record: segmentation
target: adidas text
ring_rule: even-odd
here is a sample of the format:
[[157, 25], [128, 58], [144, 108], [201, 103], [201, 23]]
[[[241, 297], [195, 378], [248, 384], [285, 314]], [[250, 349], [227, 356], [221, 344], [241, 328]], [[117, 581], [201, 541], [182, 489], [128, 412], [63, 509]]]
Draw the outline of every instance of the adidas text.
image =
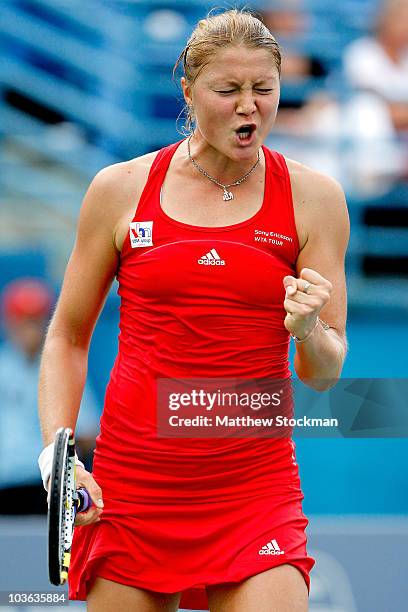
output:
[[223, 260], [214, 260], [200, 259], [199, 258], [198, 263], [204, 265], [209, 265], [213, 266], [218, 265], [225, 265], [225, 261]]
[[280, 555], [284, 554], [284, 551], [277, 551], [269, 549], [262, 549], [259, 551], [259, 555]]

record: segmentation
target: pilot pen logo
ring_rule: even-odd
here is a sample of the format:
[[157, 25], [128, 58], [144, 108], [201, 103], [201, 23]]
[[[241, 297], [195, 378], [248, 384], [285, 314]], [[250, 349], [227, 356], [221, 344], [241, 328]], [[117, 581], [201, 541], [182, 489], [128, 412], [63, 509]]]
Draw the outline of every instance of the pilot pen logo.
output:
[[129, 226], [130, 240], [132, 248], [141, 247], [153, 246], [152, 237], [152, 231], [153, 221], [145, 221], [141, 222], [131, 222]]

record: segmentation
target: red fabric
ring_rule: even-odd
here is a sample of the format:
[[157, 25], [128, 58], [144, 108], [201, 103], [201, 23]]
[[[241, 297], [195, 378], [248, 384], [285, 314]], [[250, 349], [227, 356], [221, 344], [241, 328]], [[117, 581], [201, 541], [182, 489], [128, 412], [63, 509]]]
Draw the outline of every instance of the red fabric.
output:
[[[288, 379], [288, 333], [284, 326], [284, 292], [282, 278], [293, 273], [298, 250], [289, 177], [283, 156], [263, 147], [266, 160], [265, 194], [261, 209], [247, 221], [222, 228], [203, 228], [177, 222], [166, 215], [160, 205], [160, 188], [178, 142], [158, 152], [132, 222], [152, 222], [152, 245], [132, 247], [130, 236], [124, 242], [118, 276], [121, 304], [119, 352], [110, 376], [94, 459], [94, 477], [103, 489], [105, 507], [101, 522], [75, 530], [69, 579], [70, 599], [84, 599], [96, 575], [138, 587], [165, 592], [183, 591], [181, 607], [207, 609], [204, 585], [240, 580], [285, 562], [298, 566], [309, 588], [309, 572], [315, 561], [307, 555], [305, 529], [307, 522], [301, 507], [302, 495], [292, 439], [208, 438], [165, 439], [156, 436], [156, 382], [158, 378], [231, 377]], [[284, 554], [261, 556], [258, 551], [275, 539]], [[204, 265], [199, 263], [214, 248], [225, 265]]]

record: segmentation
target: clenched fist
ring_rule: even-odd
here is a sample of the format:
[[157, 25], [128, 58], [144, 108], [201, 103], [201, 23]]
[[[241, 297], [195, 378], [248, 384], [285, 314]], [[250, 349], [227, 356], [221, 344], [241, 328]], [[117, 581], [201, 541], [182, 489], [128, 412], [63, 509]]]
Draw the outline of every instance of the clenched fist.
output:
[[329, 301], [331, 292], [333, 287], [331, 283], [314, 270], [307, 268], [303, 268], [300, 273], [300, 277], [296, 278], [292, 276], [285, 276], [283, 282], [286, 292], [284, 303], [284, 307], [287, 313], [284, 323], [287, 330], [292, 334], [301, 340], [309, 336], [313, 331], [317, 324], [320, 311]]

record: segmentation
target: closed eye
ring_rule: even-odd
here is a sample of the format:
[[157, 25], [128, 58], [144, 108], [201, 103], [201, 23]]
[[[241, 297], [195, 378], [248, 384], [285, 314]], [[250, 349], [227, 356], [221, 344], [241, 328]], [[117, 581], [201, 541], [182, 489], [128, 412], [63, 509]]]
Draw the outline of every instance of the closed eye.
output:
[[[266, 89], [260, 88], [256, 88], [255, 91], [262, 94], [267, 94], [273, 91], [274, 91], [273, 88]], [[230, 90], [216, 90], [215, 89], [216, 93], [225, 94], [230, 94], [234, 92], [236, 90], [234, 89]]]

